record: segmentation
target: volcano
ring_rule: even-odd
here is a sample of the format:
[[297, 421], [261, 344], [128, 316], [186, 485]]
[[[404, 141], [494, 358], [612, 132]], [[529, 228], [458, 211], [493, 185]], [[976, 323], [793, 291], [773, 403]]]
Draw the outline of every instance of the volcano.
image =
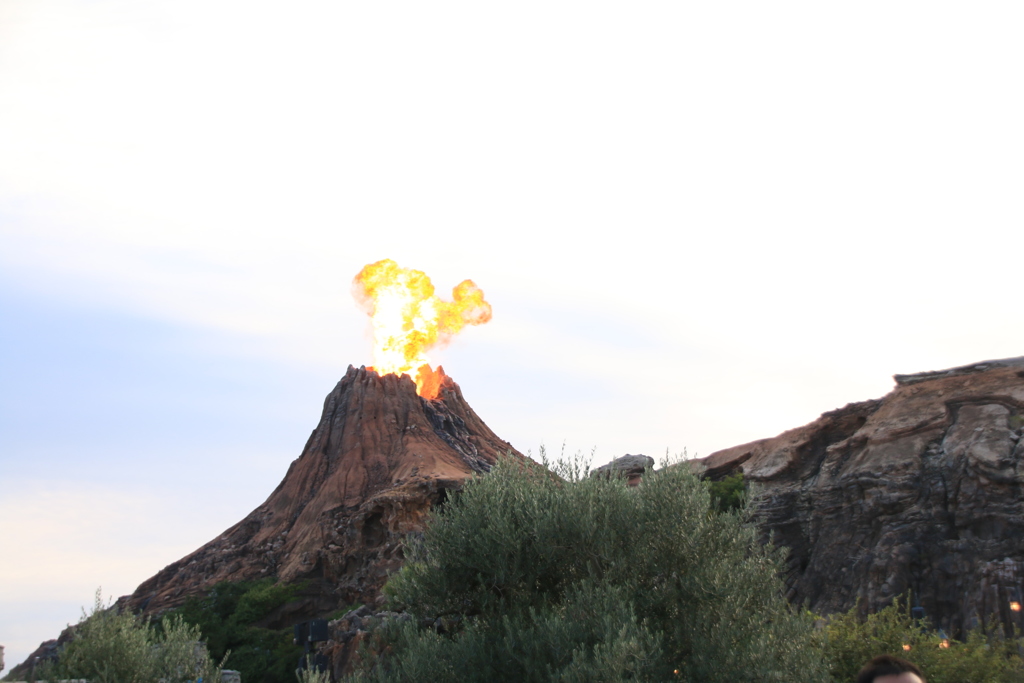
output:
[[275, 577], [284, 583], [303, 582], [302, 600], [288, 606], [288, 613], [279, 615], [280, 623], [322, 615], [352, 603], [374, 604], [389, 573], [401, 567], [403, 538], [422, 530], [428, 513], [472, 475], [487, 473], [500, 455], [523, 458], [509, 443], [498, 438], [467, 404], [458, 385], [439, 368], [440, 389], [437, 398], [430, 400], [418, 396], [416, 385], [408, 375], [378, 374], [371, 369], [351, 367], [325, 400], [322, 416], [302, 451], [268, 499], [243, 520], [191, 554], [171, 564], [139, 586], [133, 594], [118, 601], [137, 611], [153, 614], [178, 606], [189, 596], [203, 594], [219, 582]]

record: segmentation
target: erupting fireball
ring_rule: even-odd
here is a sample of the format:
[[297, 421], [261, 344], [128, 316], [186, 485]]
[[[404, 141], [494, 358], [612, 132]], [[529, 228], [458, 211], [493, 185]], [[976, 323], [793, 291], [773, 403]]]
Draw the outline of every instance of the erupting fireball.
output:
[[364, 267], [354, 279], [353, 293], [360, 305], [371, 318], [374, 340], [374, 370], [380, 374], [409, 374], [414, 377], [419, 395], [430, 400], [436, 398], [439, 392], [442, 375], [431, 368], [426, 353], [432, 347], [445, 343], [466, 325], [480, 325], [491, 320], [491, 306], [484, 298], [484, 293], [470, 280], [465, 280], [453, 288], [453, 302], [443, 301], [434, 294], [434, 287], [427, 275], [421, 271], [403, 268], [389, 258]]

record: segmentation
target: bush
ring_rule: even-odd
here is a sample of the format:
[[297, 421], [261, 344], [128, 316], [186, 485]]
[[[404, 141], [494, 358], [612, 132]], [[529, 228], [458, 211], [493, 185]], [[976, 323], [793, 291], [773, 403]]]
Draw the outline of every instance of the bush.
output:
[[897, 599], [892, 605], [862, 620], [858, 618], [856, 607], [845, 614], [831, 617], [826, 627], [825, 653], [832, 665], [832, 674], [835, 682], [853, 681], [859, 669], [874, 656], [886, 654], [902, 657], [919, 665], [930, 683], [1008, 683], [1024, 681], [1024, 665], [1018, 653], [1022, 642], [1016, 638], [1003, 638], [977, 630], [968, 633], [965, 642], [945, 638], [942, 634], [932, 630], [927, 622], [913, 619], [909, 610], [909, 600]]
[[[579, 460], [556, 467], [557, 477], [544, 467], [503, 458], [488, 476], [474, 479], [431, 520], [421, 541], [409, 544], [406, 565], [384, 589], [393, 608], [407, 610], [418, 618], [386, 628], [376, 649], [394, 653], [377, 660], [367, 657], [355, 680], [400, 681], [455, 679], [463, 681], [613, 681], [626, 680], [737, 681], [820, 681], [828, 676], [810, 617], [794, 613], [782, 596], [780, 552], [758, 544], [755, 532], [737, 512], [713, 513], [708, 488], [683, 466], [648, 473], [635, 489], [618, 479], [591, 478]], [[423, 617], [442, 617], [453, 626], [447, 634], [417, 627]]]
[[713, 506], [716, 510], [739, 510], [744, 507], [746, 500], [746, 487], [743, 472], [739, 471], [726, 477], [720, 481], [708, 483]]
[[291, 628], [278, 630], [258, 627], [253, 625], [294, 597], [300, 586], [277, 584], [272, 577], [260, 580], [244, 582], [223, 582], [214, 586], [206, 596], [192, 596], [178, 609], [170, 614], [200, 629], [213, 657], [225, 658], [225, 667], [239, 671], [245, 683], [294, 683], [296, 666], [303, 650], [294, 644]]
[[659, 644], [658, 638], [639, 622], [621, 593], [613, 588], [580, 587], [572, 590], [560, 606], [547, 610], [516, 610], [493, 620], [469, 619], [455, 637], [448, 638], [432, 630], [420, 630], [410, 621], [385, 625], [371, 649], [394, 648], [400, 655], [385, 664], [389, 671], [379, 670], [357, 675], [356, 680], [407, 681], [444, 680], [476, 681], [494, 677], [494, 681], [548, 681], [553, 676], [562, 681], [647, 680], [652, 675]]
[[36, 672], [36, 679], [87, 679], [92, 683], [149, 683], [159, 679], [168, 683], [182, 683], [199, 679], [220, 680], [220, 669], [211, 660], [205, 647], [200, 641], [200, 630], [176, 617], [165, 621], [162, 628], [155, 628], [139, 616], [102, 604], [101, 593], [97, 591], [94, 605], [90, 614], [83, 613], [83, 620], [76, 628], [72, 640], [59, 651], [57, 661]]
[[304, 667], [295, 671], [295, 676], [299, 683], [331, 683], [331, 673], [327, 670], [320, 670], [316, 668], [313, 657], [307, 656]]

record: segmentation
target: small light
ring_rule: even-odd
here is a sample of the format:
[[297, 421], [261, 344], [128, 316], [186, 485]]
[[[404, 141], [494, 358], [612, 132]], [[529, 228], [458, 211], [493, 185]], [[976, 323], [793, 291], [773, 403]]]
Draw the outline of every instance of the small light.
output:
[[1011, 601], [1009, 606], [1012, 611], [1017, 612], [1021, 611], [1021, 603], [1017, 601]]
[[679, 670], [677, 669], [672, 672], [676, 675], [680, 674], [679, 673]]
[[949, 641], [948, 639], [944, 639], [939, 643], [939, 647], [943, 649], [946, 649], [950, 647]]
[[911, 649], [911, 645], [909, 644], [904, 644], [903, 643], [902, 648], [904, 651], [910, 651]]

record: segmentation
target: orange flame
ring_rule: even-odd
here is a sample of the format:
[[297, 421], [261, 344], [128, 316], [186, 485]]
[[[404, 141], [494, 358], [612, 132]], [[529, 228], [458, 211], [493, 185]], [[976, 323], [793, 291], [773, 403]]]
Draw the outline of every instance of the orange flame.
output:
[[403, 268], [389, 258], [364, 267], [354, 279], [352, 293], [371, 319], [374, 341], [374, 369], [380, 374], [410, 374], [414, 379], [420, 396], [433, 400], [438, 396], [443, 373], [432, 369], [426, 354], [432, 347], [444, 344], [467, 325], [478, 325], [488, 322], [492, 315], [490, 304], [485, 301], [483, 292], [470, 280], [465, 280], [453, 288], [453, 300], [449, 302], [442, 300], [434, 294], [434, 287], [427, 275], [421, 271]]

